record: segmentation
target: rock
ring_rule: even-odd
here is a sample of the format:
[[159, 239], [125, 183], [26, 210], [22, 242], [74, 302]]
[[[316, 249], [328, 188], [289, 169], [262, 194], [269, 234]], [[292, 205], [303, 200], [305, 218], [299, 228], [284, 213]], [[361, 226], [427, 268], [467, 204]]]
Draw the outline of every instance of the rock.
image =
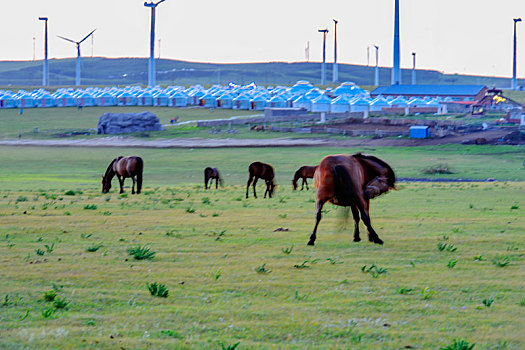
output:
[[99, 117], [99, 121], [97, 127], [97, 134], [116, 134], [149, 131], [159, 131], [163, 129], [157, 116], [151, 112], [145, 111], [138, 113], [105, 113]]

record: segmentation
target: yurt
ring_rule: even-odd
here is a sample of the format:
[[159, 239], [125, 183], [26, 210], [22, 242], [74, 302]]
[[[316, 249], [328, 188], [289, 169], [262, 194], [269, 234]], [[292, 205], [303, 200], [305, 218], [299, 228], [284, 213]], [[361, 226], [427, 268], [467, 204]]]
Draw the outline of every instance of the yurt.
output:
[[234, 96], [230, 93], [223, 93], [222, 95], [217, 98], [217, 105], [219, 108], [230, 109], [233, 107], [233, 102]]
[[350, 101], [350, 112], [365, 112], [369, 111], [370, 102], [368, 99], [364, 98], [357, 97]]
[[289, 89], [290, 93], [294, 94], [305, 94], [315, 87], [307, 81], [303, 80], [302, 80], [300, 81], [299, 81]]
[[211, 94], [207, 93], [199, 99], [199, 106], [209, 108], [216, 108], [217, 106], [217, 98]]
[[169, 104], [169, 95], [165, 92], [161, 90], [156, 90], [158, 91], [153, 92], [153, 106], [168, 106]]
[[306, 111], [311, 111], [311, 100], [307, 97], [305, 95], [301, 95], [293, 101], [293, 107], [298, 108], [302, 108], [308, 110]]
[[137, 95], [137, 106], [152, 106], [153, 104], [153, 96], [151, 92], [147, 90], [144, 90]]
[[128, 91], [122, 91], [121, 93], [117, 95], [118, 106], [133, 106], [137, 105], [137, 97]]
[[266, 101], [267, 99], [262, 95], [258, 95], [250, 100], [250, 109], [253, 110], [264, 110], [264, 109], [266, 105]]
[[35, 106], [41, 108], [46, 108], [55, 107], [55, 99], [46, 91], [44, 92], [39, 92], [33, 96], [35, 100]]
[[89, 94], [89, 93], [84, 91], [78, 94], [76, 94], [75, 98], [76, 102], [76, 105], [82, 107], [95, 106], [95, 101], [94, 97]]
[[117, 99], [112, 95], [108, 92], [99, 92], [95, 97], [95, 104], [98, 106], [115, 106], [117, 103]]
[[26, 92], [21, 90], [14, 96], [16, 103], [17, 108], [31, 108], [35, 107], [36, 103], [34, 98]]
[[384, 107], [385, 108], [389, 108], [390, 106], [389, 102], [387, 100], [380, 96], [378, 96], [370, 102], [370, 106], [369, 109], [371, 112], [374, 111], [382, 111]]
[[330, 112], [333, 113], [343, 113], [348, 112], [350, 111], [350, 107], [348, 95], [343, 94], [338, 97], [332, 100], [330, 104]]
[[0, 108], [15, 108], [16, 106], [16, 102], [14, 98], [13, 99], [13, 94], [9, 92], [1, 92], [0, 95]]
[[187, 95], [181, 91], [178, 91], [174, 93], [169, 97], [169, 106], [174, 107], [185, 107], [188, 105], [188, 101], [189, 99]]
[[55, 106], [58, 107], [72, 107], [76, 106], [76, 102], [75, 98], [68, 93], [66, 92], [56, 91], [52, 96], [55, 100]]
[[268, 107], [275, 108], [283, 108], [287, 107], [287, 102], [285, 98], [281, 95], [274, 95], [273, 97], [268, 100], [267, 105]]
[[240, 94], [240, 95], [233, 99], [233, 109], [239, 109], [246, 110], [250, 109], [250, 98], [244, 94]]
[[[330, 111], [330, 107], [332, 100], [327, 96], [323, 94], [322, 94], [317, 97], [311, 101], [311, 111], [314, 112], [328, 112]], [[305, 95], [307, 97], [308, 95], [309, 94]]]

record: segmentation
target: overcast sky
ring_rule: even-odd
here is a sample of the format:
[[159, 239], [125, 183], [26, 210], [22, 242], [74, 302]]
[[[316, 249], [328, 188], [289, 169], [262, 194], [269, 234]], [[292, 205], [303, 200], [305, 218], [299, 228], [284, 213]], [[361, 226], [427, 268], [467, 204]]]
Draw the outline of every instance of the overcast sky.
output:
[[[157, 39], [161, 39], [161, 57], [181, 60], [224, 63], [229, 62], [304, 61], [306, 43], [310, 41], [310, 61], [322, 60], [322, 36], [316, 30], [328, 27], [327, 61], [333, 61], [333, 18], [338, 19], [338, 62], [367, 65], [367, 47], [375, 43], [380, 46], [380, 66], [392, 66], [393, 0], [329, 0], [325, 1], [301, 0], [233, 0], [211, 1], [167, 0], [157, 8]], [[417, 52], [417, 68], [435, 69], [450, 73], [512, 76], [512, 51], [513, 17], [525, 17], [525, 0], [401, 0], [401, 66], [409, 68], [412, 64], [411, 52]], [[73, 57], [77, 54], [74, 45], [58, 38], [59, 35], [78, 40], [97, 27], [94, 38], [94, 55], [110, 57], [149, 57], [149, 39], [150, 11], [141, 0], [26, 0], [14, 1], [3, 0], [0, 15], [0, 60], [31, 60], [33, 56], [33, 37], [36, 37], [36, 59], [43, 59], [43, 23], [37, 20], [40, 15], [49, 17], [49, 54], [51, 58]], [[518, 77], [525, 77], [525, 23], [518, 23], [518, 36], [523, 39], [518, 48]], [[83, 56], [91, 56], [91, 41], [87, 40], [82, 47]], [[370, 65], [376, 64], [372, 46], [370, 52]]]

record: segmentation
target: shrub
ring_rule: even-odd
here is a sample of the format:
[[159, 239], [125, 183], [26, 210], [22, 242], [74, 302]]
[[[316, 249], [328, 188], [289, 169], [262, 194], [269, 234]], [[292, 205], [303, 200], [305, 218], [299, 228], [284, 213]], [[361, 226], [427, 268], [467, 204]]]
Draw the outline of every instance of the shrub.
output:
[[452, 174], [454, 173], [451, 169], [448, 164], [444, 163], [441, 163], [436, 165], [427, 167], [421, 170], [423, 171], [420, 171], [424, 174]]
[[134, 259], [139, 260], [153, 259], [156, 253], [155, 251], [151, 251], [150, 247], [138, 245], [139, 246], [128, 248], [127, 251], [129, 255], [133, 256]]
[[167, 287], [163, 284], [159, 284], [156, 282], [149, 284], [147, 282], [147, 286], [150, 293], [153, 296], [161, 297], [166, 298], [168, 297], [169, 291]]

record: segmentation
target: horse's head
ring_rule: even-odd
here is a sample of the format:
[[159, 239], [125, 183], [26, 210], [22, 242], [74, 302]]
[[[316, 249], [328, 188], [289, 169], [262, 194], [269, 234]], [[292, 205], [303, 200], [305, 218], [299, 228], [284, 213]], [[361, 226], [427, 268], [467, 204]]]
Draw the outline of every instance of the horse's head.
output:
[[298, 185], [297, 184], [297, 179], [294, 178], [292, 181], [293, 190], [295, 190], [293, 191], [297, 190]]
[[108, 193], [111, 188], [111, 180], [108, 181], [108, 178], [103, 176], [102, 179], [102, 193]]
[[270, 193], [273, 197], [276, 187], [278, 186], [272, 181], [270, 184]]

